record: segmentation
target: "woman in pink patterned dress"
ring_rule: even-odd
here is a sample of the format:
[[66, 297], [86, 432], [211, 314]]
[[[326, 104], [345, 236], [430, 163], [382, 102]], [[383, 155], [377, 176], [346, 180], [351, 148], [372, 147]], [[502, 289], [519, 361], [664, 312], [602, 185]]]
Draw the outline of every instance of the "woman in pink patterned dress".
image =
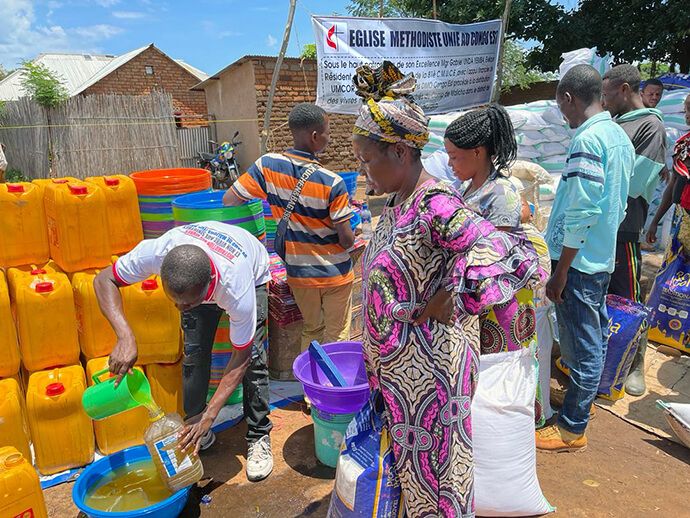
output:
[[476, 382], [479, 348], [478, 314], [490, 305], [504, 303], [541, 275], [536, 256], [529, 243], [495, 230], [494, 226], [471, 211], [452, 187], [438, 182], [423, 170], [419, 152], [428, 140], [427, 118], [408, 96], [414, 89], [414, 77], [402, 75], [392, 64], [385, 62], [380, 69], [360, 68], [354, 82], [365, 101], [354, 129], [353, 148], [375, 193], [390, 195], [364, 257], [363, 304], [365, 309], [364, 354], [371, 389], [382, 393], [407, 515], [416, 518], [431, 516], [470, 517], [474, 515], [470, 405]]

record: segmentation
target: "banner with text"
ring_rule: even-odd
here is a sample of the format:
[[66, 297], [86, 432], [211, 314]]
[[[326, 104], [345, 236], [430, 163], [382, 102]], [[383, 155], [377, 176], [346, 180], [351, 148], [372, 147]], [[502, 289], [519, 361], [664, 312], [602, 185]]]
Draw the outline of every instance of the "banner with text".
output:
[[356, 114], [362, 101], [355, 93], [352, 79], [358, 66], [365, 64], [379, 65], [383, 60], [394, 62], [404, 74], [413, 72], [417, 80], [417, 88], [414, 97], [428, 115], [460, 110], [488, 103], [491, 99], [500, 45], [501, 20], [495, 20], [466, 25], [450, 24], [433, 20], [406, 18], [353, 18], [312, 16], [312, 24], [315, 31], [318, 69], [317, 104], [330, 113]]

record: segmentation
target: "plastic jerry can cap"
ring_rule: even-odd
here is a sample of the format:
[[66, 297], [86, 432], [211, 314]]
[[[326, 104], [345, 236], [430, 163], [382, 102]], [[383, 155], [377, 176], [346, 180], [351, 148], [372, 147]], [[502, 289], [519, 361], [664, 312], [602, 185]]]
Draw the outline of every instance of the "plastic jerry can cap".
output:
[[52, 383], [46, 386], [46, 395], [49, 396], [55, 396], [63, 394], [65, 392], [65, 388], [63, 383], [57, 382], [56, 383]]
[[46, 274], [47, 273], [45, 269], [41, 268], [31, 269], [30, 274], [33, 276]]
[[14, 453], [11, 453], [4, 458], [3, 463], [5, 468], [11, 468], [18, 465], [22, 463], [24, 459], [22, 454], [18, 452]]
[[158, 284], [156, 280], [154, 279], [147, 279], [142, 282], [142, 290], [146, 291], [150, 291], [155, 290], [158, 288]]
[[68, 187], [70, 191], [73, 195], [84, 195], [88, 193], [88, 189], [87, 186], [81, 185], [69, 184]]
[[12, 193], [21, 193], [25, 192], [25, 188], [22, 184], [18, 184], [8, 183], [7, 186], [7, 192]]
[[104, 177], [104, 181], [105, 185], [110, 186], [116, 186], [120, 184], [120, 180], [118, 178], [110, 177], [106, 177], [108, 176]]
[[53, 284], [50, 282], [40, 282], [35, 285], [35, 291], [38, 293], [45, 293], [53, 291]]

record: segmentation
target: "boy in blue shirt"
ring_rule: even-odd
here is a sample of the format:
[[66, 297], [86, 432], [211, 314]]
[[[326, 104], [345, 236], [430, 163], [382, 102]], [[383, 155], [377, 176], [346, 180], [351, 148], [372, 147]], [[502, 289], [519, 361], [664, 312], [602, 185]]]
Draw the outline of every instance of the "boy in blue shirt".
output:
[[553, 261], [552, 275], [546, 286], [546, 296], [556, 304], [562, 359], [570, 370], [570, 382], [556, 424], [537, 431], [536, 444], [538, 449], [553, 452], [583, 450], [587, 444], [585, 432], [602, 373], [608, 339], [606, 297], [615, 257], [617, 231], [625, 216], [630, 176], [634, 165], [635, 151], [626, 134], [603, 109], [601, 103], [602, 78], [590, 65], [577, 65], [566, 73], [557, 87], [557, 102], [570, 127], [577, 130], [571, 142], [566, 163], [556, 195], [545, 238]]

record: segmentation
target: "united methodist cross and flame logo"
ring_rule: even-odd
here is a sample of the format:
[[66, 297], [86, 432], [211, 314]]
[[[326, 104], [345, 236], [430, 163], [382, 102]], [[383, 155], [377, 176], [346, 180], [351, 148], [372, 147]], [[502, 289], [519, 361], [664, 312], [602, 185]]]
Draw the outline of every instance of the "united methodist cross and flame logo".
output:
[[335, 52], [339, 51], [339, 47], [341, 43], [341, 37], [346, 34], [347, 28], [345, 23], [336, 22], [331, 25], [331, 27], [326, 30], [325, 37], [325, 50], [329, 52]]

